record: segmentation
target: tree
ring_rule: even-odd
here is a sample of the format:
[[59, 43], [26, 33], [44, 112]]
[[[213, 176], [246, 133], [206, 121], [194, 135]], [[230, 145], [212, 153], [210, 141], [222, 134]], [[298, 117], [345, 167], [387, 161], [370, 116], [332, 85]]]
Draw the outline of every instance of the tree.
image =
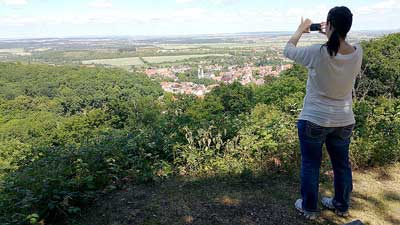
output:
[[396, 97], [400, 96], [400, 33], [394, 33], [381, 38], [363, 42], [362, 45], [364, 52], [364, 58], [362, 68], [362, 72], [357, 82], [357, 91], [358, 97], [368, 96], [375, 97], [381, 95]]
[[205, 98], [206, 102], [208, 98], [216, 97], [219, 98], [224, 108], [223, 112], [229, 115], [239, 115], [240, 113], [249, 112], [254, 105], [254, 95], [253, 90], [249, 87], [244, 86], [237, 81], [230, 85], [222, 85], [216, 88]]

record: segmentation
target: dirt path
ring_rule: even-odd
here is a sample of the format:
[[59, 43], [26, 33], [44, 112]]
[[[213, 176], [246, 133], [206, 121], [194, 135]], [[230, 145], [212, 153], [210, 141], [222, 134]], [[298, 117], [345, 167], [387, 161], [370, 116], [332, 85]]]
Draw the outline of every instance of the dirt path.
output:
[[[324, 210], [320, 218], [314, 222], [304, 221], [293, 208], [293, 203], [297, 199], [299, 185], [296, 179], [282, 176], [274, 177], [261, 177], [248, 179], [230, 178], [217, 178], [203, 180], [191, 181], [183, 179], [172, 179], [158, 184], [134, 185], [100, 199], [88, 211], [83, 213], [79, 219], [70, 224], [89, 225], [119, 225], [194, 224], [202, 225], [267, 224], [342, 224], [358, 219], [367, 224], [375, 225], [382, 224], [400, 224], [400, 165], [354, 173], [354, 191], [352, 202], [351, 218], [345, 219], [339, 219], [332, 212]], [[322, 176], [321, 194], [329, 194], [331, 178], [328, 174]]]

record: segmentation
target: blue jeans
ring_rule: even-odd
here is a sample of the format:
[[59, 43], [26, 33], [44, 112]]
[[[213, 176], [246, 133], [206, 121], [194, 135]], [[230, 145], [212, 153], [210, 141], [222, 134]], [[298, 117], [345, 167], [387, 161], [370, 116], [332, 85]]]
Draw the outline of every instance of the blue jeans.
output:
[[310, 212], [314, 212], [318, 211], [317, 203], [318, 205], [319, 177], [323, 145], [325, 142], [330, 158], [334, 173], [334, 187], [335, 193], [333, 201], [333, 205], [340, 211], [344, 212], [349, 209], [350, 195], [353, 188], [352, 179], [352, 173], [349, 158], [349, 147], [354, 126], [354, 124], [348, 126], [331, 128], [323, 127], [309, 121], [303, 120], [299, 120], [297, 124], [302, 158], [301, 167], [301, 194], [303, 201], [303, 209]]

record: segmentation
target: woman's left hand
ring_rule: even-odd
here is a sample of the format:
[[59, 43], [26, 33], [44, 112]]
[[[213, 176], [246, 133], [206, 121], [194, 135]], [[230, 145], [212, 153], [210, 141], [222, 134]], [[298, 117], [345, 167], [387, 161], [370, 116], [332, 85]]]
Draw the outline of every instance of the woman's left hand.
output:
[[322, 22], [321, 25], [321, 31], [320, 29], [319, 33], [326, 35], [326, 22]]

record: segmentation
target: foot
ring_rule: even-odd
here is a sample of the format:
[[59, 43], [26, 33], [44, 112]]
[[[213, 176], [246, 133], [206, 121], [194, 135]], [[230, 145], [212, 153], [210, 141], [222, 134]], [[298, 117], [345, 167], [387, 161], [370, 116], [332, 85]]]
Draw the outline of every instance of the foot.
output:
[[347, 217], [349, 216], [349, 212], [347, 211], [343, 212], [338, 210], [333, 204], [333, 198], [327, 197], [323, 197], [321, 201], [321, 202], [324, 207], [329, 209], [335, 211], [335, 213], [339, 216], [343, 217]]
[[317, 219], [318, 215], [318, 213], [316, 212], [310, 212], [303, 209], [302, 204], [302, 199], [298, 199], [295, 203], [295, 206], [296, 208], [306, 219], [313, 220]]

